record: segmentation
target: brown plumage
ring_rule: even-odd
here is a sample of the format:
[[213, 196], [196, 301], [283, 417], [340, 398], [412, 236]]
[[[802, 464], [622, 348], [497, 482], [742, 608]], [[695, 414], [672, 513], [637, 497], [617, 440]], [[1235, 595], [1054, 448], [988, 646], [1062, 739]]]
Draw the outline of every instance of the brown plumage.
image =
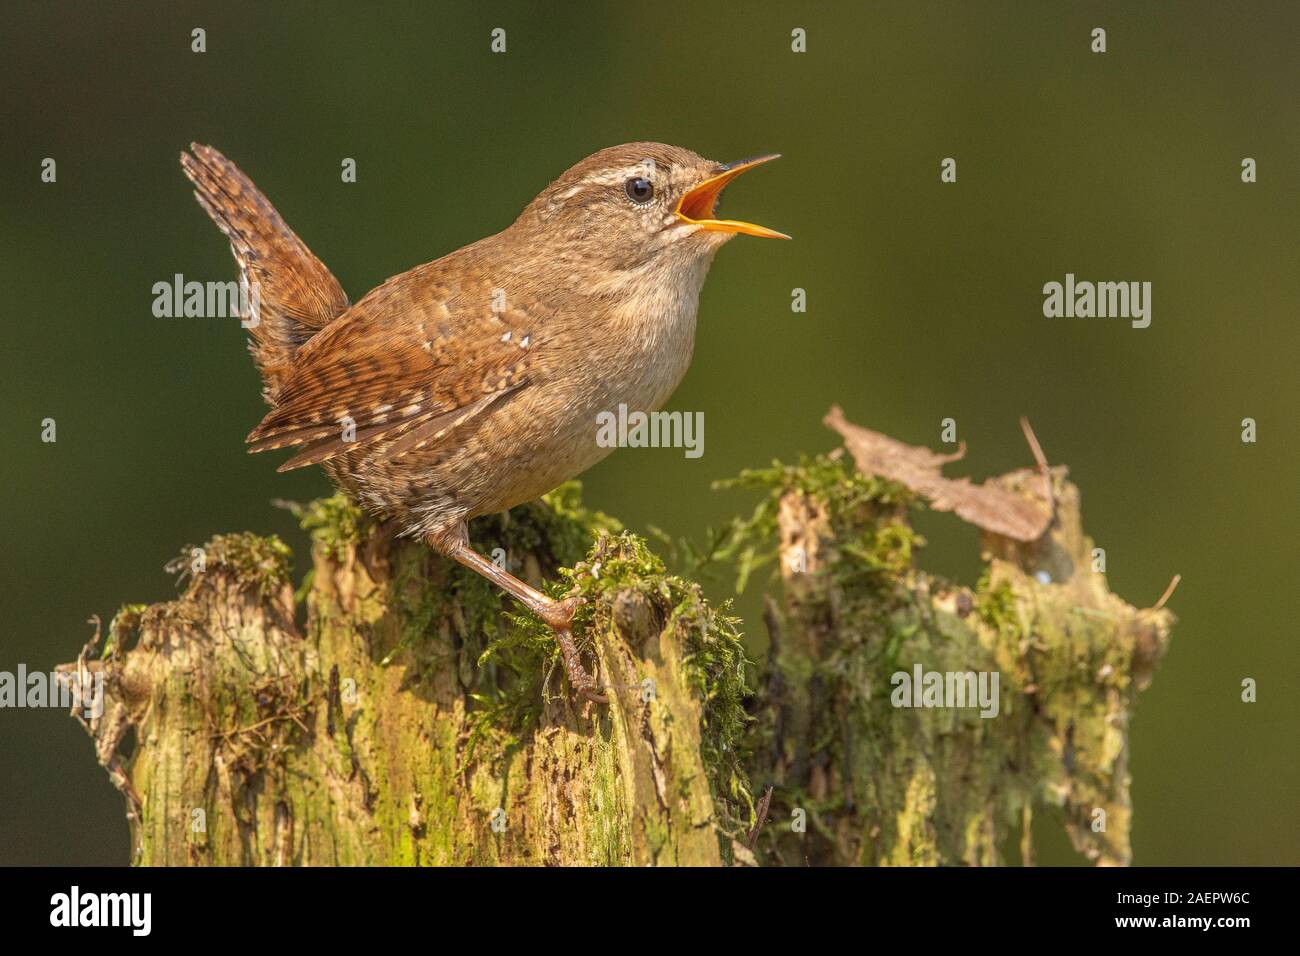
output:
[[349, 308], [348, 300], [336, 279], [292, 231], [253, 183], [232, 163], [213, 148], [192, 143], [193, 153], [181, 153], [181, 166], [195, 186], [195, 198], [230, 241], [233, 254], [240, 268], [241, 281], [260, 288], [258, 315], [249, 323], [253, 338], [250, 347], [264, 380], [263, 397], [274, 406], [276, 392], [289, 371], [297, 348]]
[[720, 190], [736, 175], [768, 157], [723, 167], [680, 147], [637, 142], [600, 151], [572, 167], [542, 192], [507, 229], [389, 280], [350, 307], [336, 280], [296, 236], [246, 176], [214, 149], [196, 145], [181, 160], [203, 207], [228, 237], [244, 278], [260, 287], [260, 307], [251, 345], [271, 410], [248, 438], [251, 452], [291, 447], [295, 453], [280, 470], [318, 463], [369, 510], [495, 581], [555, 627], [570, 678], [585, 695], [600, 700], [567, 632], [574, 606], [545, 597], [469, 549], [466, 521], [534, 499], [593, 465], [612, 450], [597, 444], [597, 414], [624, 405], [647, 413], [662, 406], [683, 376], [691, 358], [699, 292], [715, 251], [734, 234], [781, 235], [751, 224], [712, 218]]

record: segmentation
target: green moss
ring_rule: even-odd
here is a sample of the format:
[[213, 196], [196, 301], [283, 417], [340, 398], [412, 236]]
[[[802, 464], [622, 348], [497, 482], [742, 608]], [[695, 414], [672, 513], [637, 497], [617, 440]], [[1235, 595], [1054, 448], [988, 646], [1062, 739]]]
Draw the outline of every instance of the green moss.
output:
[[256, 586], [261, 594], [265, 594], [281, 586], [289, 579], [292, 567], [292, 551], [277, 535], [261, 536], [245, 532], [236, 534], [220, 535], [212, 539], [207, 546], [209, 562], [232, 569], [242, 582]]
[[900, 521], [887, 521], [866, 526], [842, 540], [832, 570], [842, 587], [852, 587], [859, 585], [872, 588], [879, 594], [895, 592], [913, 565], [916, 552], [926, 543], [908, 524]]
[[114, 616], [110, 624], [107, 637], [100, 655], [101, 660], [120, 656], [138, 633], [145, 613], [149, 609], [148, 605], [138, 603], [123, 605]]
[[[750, 518], [732, 522], [725, 550], [737, 563], [740, 587], [753, 569], [776, 558], [781, 508], [794, 508], [817, 551], [815, 573], [789, 578], [778, 653], [761, 674], [757, 721], [748, 741], [753, 773], [784, 781], [773, 798], [771, 819], [781, 819], [795, 807], [807, 811], [808, 833], [800, 837], [776, 826], [765, 828], [761, 855], [791, 863], [996, 863], [1011, 820], [1037, 799], [1065, 804], [1070, 837], [1089, 857], [1123, 861], [1127, 854], [1126, 780], [1118, 774], [1124, 744], [1121, 690], [1131, 694], [1127, 605], [1092, 587], [1041, 584], [1013, 561], [996, 561], [986, 569], [967, 604], [963, 590], [915, 566], [922, 539], [910, 528], [908, 510], [921, 506], [905, 488], [859, 475], [847, 461], [827, 456], [745, 474], [721, 486], [766, 490]], [[1000, 674], [1000, 712], [986, 720], [974, 708], [896, 708], [891, 703], [892, 674], [919, 666], [926, 671]], [[1093, 807], [1106, 807], [1119, 837], [1110, 846], [1087, 825]]]
[[991, 568], [986, 568], [977, 585], [974, 596], [973, 606], [980, 619], [989, 627], [998, 633], [1012, 633], [1018, 628], [1018, 618], [1015, 592], [1010, 583], [1005, 580], [993, 585]]
[[704, 598], [700, 584], [669, 573], [662, 559], [651, 551], [644, 540], [626, 531], [617, 535], [601, 535], [586, 560], [564, 573], [571, 586], [586, 599], [574, 622], [580, 627], [608, 627], [610, 609], [618, 596], [629, 591], [647, 596], [656, 606], [667, 611], [666, 626], [672, 629], [681, 643], [683, 681], [699, 703], [701, 756], [714, 798], [729, 814], [752, 818], [753, 800], [744, 762], [744, 740], [750, 719], [744, 706], [748, 693], [745, 677], [747, 664], [739, 619], [730, 613], [730, 603], [715, 609]]
[[221, 570], [231, 573], [241, 585], [256, 588], [259, 596], [265, 596], [276, 590], [289, 580], [292, 566], [292, 551], [277, 535], [262, 536], [247, 532], [215, 535], [199, 550], [187, 544], [178, 556], [167, 564], [167, 570], [177, 575], [178, 583], [196, 580], [196, 575]]
[[[715, 543], [709, 550], [710, 560], [735, 562], [737, 570], [736, 591], [743, 591], [754, 571], [774, 563], [777, 556], [778, 511], [782, 496], [793, 491], [820, 502], [827, 512], [835, 531], [858, 530], [871, 519], [882, 514], [901, 514], [915, 505], [915, 496], [901, 484], [860, 474], [843, 456], [820, 455], [812, 458], [804, 456], [796, 466], [775, 462], [767, 469], [747, 469], [734, 479], [715, 482], [714, 489], [760, 490], [765, 494], [748, 517], [735, 519], [722, 532], [709, 532]], [[863, 554], [874, 555], [872, 562], [878, 572], [911, 562], [912, 550], [924, 543], [906, 524], [899, 524], [884, 537], [856, 543]]]
[[701, 726], [701, 755], [715, 800], [722, 800], [739, 811], [736, 815], [748, 823], [753, 823], [754, 807], [752, 790], [746, 769], [744, 741], [751, 719], [744, 708], [749, 692], [744, 678], [747, 664], [738, 618], [704, 604], [697, 595], [690, 599], [693, 606], [689, 612], [675, 614], [675, 620], [685, 643], [684, 667], [688, 686], [702, 703]]
[[475, 706], [466, 716], [468, 735], [462, 771], [484, 755], [493, 763], [500, 763], [537, 728], [544, 702], [544, 682], [559, 657], [554, 637], [530, 619], [520, 615], [510, 615], [510, 625], [489, 639], [488, 645], [476, 662], [480, 668], [495, 668], [497, 680], [491, 690], [469, 694]]
[[[593, 519], [598, 538], [585, 557], [570, 568], [559, 568], [559, 579], [549, 582], [551, 594], [577, 593], [584, 599], [575, 616], [574, 633], [580, 644], [611, 626], [614, 601], [628, 591], [644, 595], [663, 615], [664, 626], [672, 629], [680, 642], [684, 685], [700, 706], [701, 757], [714, 798], [724, 815], [750, 817], [753, 803], [743, 763], [743, 742], [749, 718], [744, 709], [746, 660], [738, 620], [725, 608], [714, 608], [705, 601], [699, 585], [668, 573], [662, 559], [648, 548], [644, 540], [627, 532], [610, 532], [611, 525]], [[477, 661], [480, 667], [496, 666], [497, 682], [491, 691], [471, 695], [476, 706], [468, 717], [470, 733], [465, 762], [485, 758], [499, 762], [537, 727], [549, 682], [561, 669], [558, 648], [550, 629], [530, 615], [508, 614]], [[559, 541], [573, 540], [572, 527], [589, 518], [581, 511], [569, 511]]]
[[[559, 649], [549, 629], [530, 615], [501, 610], [511, 606], [496, 587], [477, 574], [456, 566], [451, 571], [467, 634], [481, 636], [477, 643], [467, 649], [483, 678], [470, 696], [475, 705], [468, 716], [469, 738], [465, 753], [465, 765], [485, 754], [496, 763], [538, 726], [549, 680], [559, 668]], [[565, 582], [556, 579], [562, 567], [577, 564], [587, 552], [595, 535], [622, 530], [617, 520], [581, 505], [581, 484], [573, 480], [538, 500], [518, 507], [503, 515], [486, 516], [471, 525], [471, 541], [488, 555], [501, 548], [508, 560], [524, 554], [533, 557], [545, 579], [544, 588], [556, 596], [566, 590]]]
[[283, 505], [297, 518], [303, 530], [335, 560], [343, 560], [349, 547], [354, 546], [362, 540], [374, 525], [374, 520], [348, 495], [340, 491], [329, 497], [317, 499], [305, 505], [288, 501]]

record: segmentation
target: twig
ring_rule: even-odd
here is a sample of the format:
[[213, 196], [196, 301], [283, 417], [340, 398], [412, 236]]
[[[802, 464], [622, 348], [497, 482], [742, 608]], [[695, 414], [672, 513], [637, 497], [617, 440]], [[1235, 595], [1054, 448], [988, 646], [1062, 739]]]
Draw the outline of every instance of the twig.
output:
[[1021, 427], [1032, 454], [1037, 464], [1038, 469], [1043, 478], [1045, 496], [1053, 515], [1055, 511], [1055, 501], [1051, 478], [1050, 467], [1045, 455], [1027, 418], [1023, 415], [1020, 419]]
[[766, 820], [773, 791], [773, 787], [769, 786], [763, 796], [759, 801], [756, 808], [756, 824], [749, 833], [747, 839], [747, 845], [752, 850], [759, 834]]
[[1164, 592], [1152, 609], [1157, 611], [1162, 609], [1173, 594], [1181, 580], [1181, 574], [1175, 574]]

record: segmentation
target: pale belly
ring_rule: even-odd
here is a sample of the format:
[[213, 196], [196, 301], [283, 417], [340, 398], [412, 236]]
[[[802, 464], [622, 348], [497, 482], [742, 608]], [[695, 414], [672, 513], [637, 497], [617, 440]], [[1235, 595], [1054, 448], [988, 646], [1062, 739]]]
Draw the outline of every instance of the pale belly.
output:
[[[617, 414], [619, 406], [647, 412], [662, 408], [684, 375], [690, 360], [689, 344], [679, 355], [661, 356], [632, 370], [633, 374], [576, 382], [558, 382], [505, 403], [480, 425], [474, 444], [497, 449], [490, 462], [485, 456], [471, 454], [455, 467], [462, 475], [461, 489], [475, 488], [470, 516], [499, 512], [536, 498], [586, 471], [617, 449], [601, 440], [601, 414]], [[480, 483], [472, 473], [480, 469], [492, 471], [491, 479]]]
[[408, 535], [438, 534], [473, 517], [500, 512], [537, 498], [592, 467], [616, 449], [598, 440], [601, 413], [617, 413], [620, 404], [646, 413], [663, 407], [689, 367], [693, 342], [694, 314], [682, 334], [659, 340], [640, 354], [627, 350], [617, 356], [592, 356], [582, 365], [520, 390], [447, 435], [438, 445], [407, 454], [395, 462], [385, 459], [381, 448], [334, 460], [329, 471], [371, 511], [396, 520]]

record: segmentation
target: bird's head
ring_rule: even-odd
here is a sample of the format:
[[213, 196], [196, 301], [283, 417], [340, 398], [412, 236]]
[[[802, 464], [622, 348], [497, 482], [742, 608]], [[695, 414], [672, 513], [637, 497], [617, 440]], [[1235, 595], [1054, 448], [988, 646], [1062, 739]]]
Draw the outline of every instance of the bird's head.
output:
[[707, 262], [721, 245], [737, 233], [772, 238], [790, 238], [784, 234], [746, 221], [718, 218], [717, 206], [723, 189], [742, 172], [778, 157], [774, 154], [723, 164], [705, 159], [685, 148], [645, 142], [611, 147], [591, 155], [562, 174], [529, 205], [516, 224], [529, 230], [561, 264], [595, 267], [625, 273]]

